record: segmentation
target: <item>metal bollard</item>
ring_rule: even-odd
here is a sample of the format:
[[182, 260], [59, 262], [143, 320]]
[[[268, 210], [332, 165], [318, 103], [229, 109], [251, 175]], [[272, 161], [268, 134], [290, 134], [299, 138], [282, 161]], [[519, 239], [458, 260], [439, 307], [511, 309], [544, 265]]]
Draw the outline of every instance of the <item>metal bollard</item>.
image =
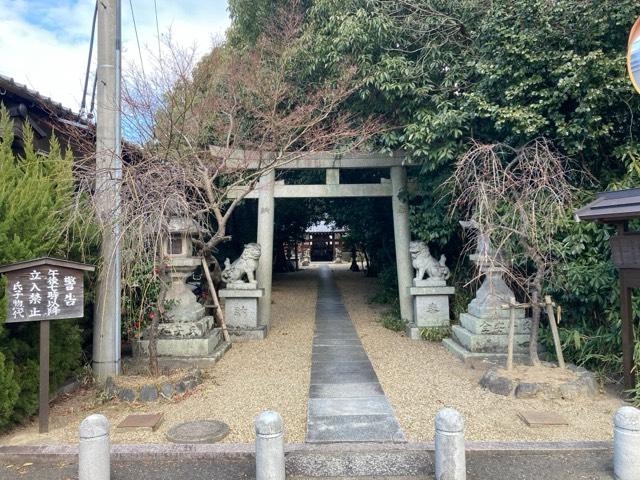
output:
[[613, 440], [614, 456], [614, 475], [617, 480], [640, 480], [640, 410], [630, 406], [626, 406], [618, 409], [614, 416], [614, 436]]
[[466, 467], [464, 433], [464, 422], [462, 416], [455, 410], [451, 408], [440, 409], [435, 418], [435, 458], [436, 480], [466, 480]]
[[110, 455], [109, 422], [105, 416], [98, 414], [94, 414], [87, 417], [81, 422], [79, 430], [79, 480], [110, 480]]
[[284, 442], [283, 433], [283, 422], [281, 417], [277, 412], [271, 411], [264, 411], [255, 419], [256, 443], [256, 480], [285, 480]]

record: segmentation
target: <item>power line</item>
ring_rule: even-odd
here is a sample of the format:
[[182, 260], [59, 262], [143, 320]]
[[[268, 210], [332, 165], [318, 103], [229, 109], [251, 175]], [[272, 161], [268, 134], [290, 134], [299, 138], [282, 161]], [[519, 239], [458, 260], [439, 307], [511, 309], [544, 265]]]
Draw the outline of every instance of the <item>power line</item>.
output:
[[[85, 112], [86, 104], [86, 100], [92, 57], [96, 24], [98, 9], [98, 0], [96, 0], [93, 17], [92, 24], [90, 44], [87, 64], [83, 91], [80, 109], [80, 113], [82, 116]], [[93, 97], [91, 109], [89, 113], [93, 112]], [[95, 94], [95, 79], [94, 81], [94, 96]]]
[[143, 77], [146, 77], [143, 62], [141, 50], [138, 33], [137, 28], [134, 11], [132, 3], [132, 0], [129, 0], [134, 29], [139, 55]]
[[162, 56], [161, 51], [161, 47], [159, 25], [158, 19], [157, 2], [158, 1], [154, 0], [154, 4], [155, 18], [157, 35], [158, 53], [158, 61], [161, 62]]

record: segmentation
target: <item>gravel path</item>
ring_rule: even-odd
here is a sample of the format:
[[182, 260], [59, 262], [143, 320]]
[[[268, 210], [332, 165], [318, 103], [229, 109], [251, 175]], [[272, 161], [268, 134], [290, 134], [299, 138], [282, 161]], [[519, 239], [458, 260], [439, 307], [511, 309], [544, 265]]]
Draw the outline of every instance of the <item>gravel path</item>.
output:
[[37, 420], [0, 437], [0, 444], [76, 443], [79, 422], [90, 413], [101, 413], [107, 416], [112, 426], [117, 425], [127, 414], [164, 412], [164, 421], [156, 432], [121, 432], [113, 427], [111, 437], [114, 443], [150, 443], [166, 442], [165, 433], [172, 426], [181, 422], [198, 419], [217, 419], [228, 423], [230, 432], [223, 442], [254, 442], [253, 420], [263, 409], [277, 410], [283, 417], [286, 430], [285, 441], [298, 444], [304, 441], [309, 383], [309, 374], [317, 287], [316, 270], [310, 270], [274, 277], [272, 327], [266, 340], [235, 344], [213, 368], [205, 372], [206, 378], [193, 393], [175, 401], [132, 405], [115, 401], [96, 406], [96, 391], [90, 390], [53, 406], [50, 413], [50, 434], [37, 434]]
[[[603, 394], [592, 400], [584, 399], [574, 401], [533, 399], [517, 400], [494, 394], [481, 388], [477, 382], [484, 372], [468, 368], [439, 343], [412, 341], [401, 334], [385, 329], [376, 319], [385, 310], [384, 306], [369, 304], [368, 299], [377, 287], [377, 280], [365, 278], [360, 274], [337, 268], [335, 275], [345, 303], [386, 395], [393, 407], [401, 427], [409, 441], [432, 441], [435, 415], [440, 408], [449, 407], [457, 408], [464, 417], [466, 425], [466, 438], [470, 440], [520, 440], [524, 441], [561, 440], [606, 440], [612, 437], [612, 415], [623, 402]], [[568, 420], [569, 426], [534, 428], [526, 427], [517, 416], [517, 410], [536, 410], [557, 412]]]
[[[165, 432], [176, 423], [198, 419], [219, 419], [229, 424], [231, 431], [224, 442], [254, 442], [253, 419], [263, 409], [275, 409], [284, 417], [286, 442], [295, 443], [304, 442], [317, 288], [317, 270], [313, 267], [294, 274], [276, 276], [273, 290], [272, 328], [266, 340], [260, 342], [238, 343], [206, 374], [205, 382], [192, 393], [172, 402], [130, 405], [113, 401], [101, 405], [92, 389], [56, 403], [51, 409], [50, 434], [37, 434], [37, 419], [0, 437], [0, 444], [76, 443], [79, 422], [90, 413], [104, 413], [114, 426], [130, 413], [164, 412], [165, 420], [157, 432], [152, 433], [111, 431], [113, 443], [165, 442]], [[386, 307], [367, 303], [368, 299], [377, 288], [377, 281], [349, 271], [346, 265], [332, 265], [346, 307], [408, 441], [430, 441], [433, 437], [433, 420], [437, 411], [447, 405], [456, 408], [465, 416], [467, 439], [474, 440], [598, 440], [611, 439], [611, 417], [622, 401], [603, 395], [593, 400], [570, 402], [559, 400], [515, 400], [493, 394], [479, 387], [478, 381], [483, 372], [467, 368], [439, 344], [409, 340], [402, 335], [383, 328], [376, 318]], [[534, 410], [552, 410], [564, 416], [570, 422], [568, 427], [528, 428], [518, 419], [516, 413], [519, 409]]]

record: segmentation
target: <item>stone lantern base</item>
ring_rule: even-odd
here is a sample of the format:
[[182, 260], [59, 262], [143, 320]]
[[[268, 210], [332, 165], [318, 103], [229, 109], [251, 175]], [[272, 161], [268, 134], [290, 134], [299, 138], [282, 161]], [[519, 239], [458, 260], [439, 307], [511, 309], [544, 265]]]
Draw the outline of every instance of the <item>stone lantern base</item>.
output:
[[261, 340], [266, 337], [267, 330], [265, 325], [260, 325], [258, 318], [258, 299], [262, 297], [264, 293], [264, 289], [255, 288], [254, 284], [244, 284], [238, 288], [235, 284], [232, 288], [223, 289], [219, 291], [220, 298], [225, 298], [224, 302], [225, 324], [230, 335], [235, 341]]
[[[213, 316], [207, 316], [196, 322], [179, 322], [161, 323], [158, 328], [157, 355], [166, 359], [182, 360], [187, 362], [203, 360], [213, 363], [223, 355], [230, 348], [230, 343], [224, 341], [221, 329], [213, 327], [214, 321]], [[148, 335], [146, 332], [137, 343], [138, 353], [142, 355], [148, 355], [149, 345]]]
[[[483, 312], [480, 317], [469, 312], [460, 315], [460, 325], [455, 325], [452, 330], [452, 337], [443, 341], [444, 346], [450, 351], [463, 360], [474, 360], [479, 359], [492, 361], [500, 363], [506, 358], [508, 340], [509, 310], [502, 312]], [[529, 348], [531, 318], [525, 318], [523, 310], [517, 310], [514, 333], [514, 357], [520, 361], [526, 359]]]
[[455, 288], [450, 286], [446, 286], [445, 280], [436, 279], [416, 280], [414, 278], [413, 285], [409, 290], [413, 298], [414, 316], [414, 321], [408, 324], [405, 331], [406, 336], [414, 340], [421, 340], [420, 330], [424, 328], [447, 328], [450, 326], [449, 305], [449, 295], [454, 294]]

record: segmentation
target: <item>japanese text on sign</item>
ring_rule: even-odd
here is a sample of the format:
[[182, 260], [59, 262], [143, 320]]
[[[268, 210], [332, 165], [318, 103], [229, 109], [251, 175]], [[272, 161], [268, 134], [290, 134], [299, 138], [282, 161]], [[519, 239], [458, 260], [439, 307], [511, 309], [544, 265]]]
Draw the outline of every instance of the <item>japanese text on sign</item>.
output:
[[8, 289], [9, 297], [8, 322], [35, 321], [48, 319], [69, 318], [81, 317], [83, 310], [83, 289], [82, 272], [75, 271], [64, 268], [44, 266], [8, 273]]

